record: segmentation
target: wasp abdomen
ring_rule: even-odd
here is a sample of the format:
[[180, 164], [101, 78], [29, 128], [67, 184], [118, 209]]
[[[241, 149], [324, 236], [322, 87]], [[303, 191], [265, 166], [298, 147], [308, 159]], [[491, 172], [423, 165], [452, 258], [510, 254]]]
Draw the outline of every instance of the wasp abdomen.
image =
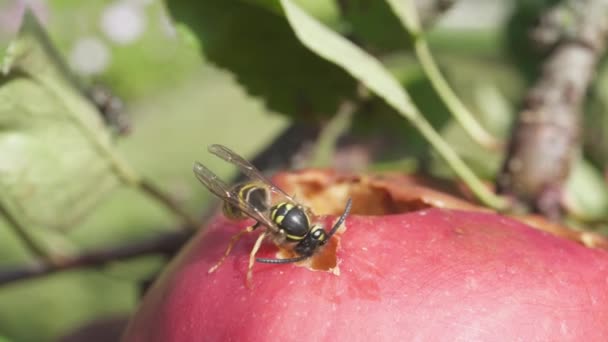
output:
[[292, 241], [299, 241], [305, 238], [310, 229], [310, 225], [309, 218], [301, 207], [285, 202], [286, 203], [280, 203], [271, 209], [271, 218], [277, 225], [281, 229], [285, 232], [287, 240]]

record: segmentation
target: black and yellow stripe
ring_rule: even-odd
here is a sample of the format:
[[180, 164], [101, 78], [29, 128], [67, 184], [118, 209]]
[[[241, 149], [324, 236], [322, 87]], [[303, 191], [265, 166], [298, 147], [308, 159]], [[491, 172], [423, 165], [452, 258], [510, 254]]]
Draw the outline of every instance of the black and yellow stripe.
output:
[[245, 183], [239, 190], [239, 196], [243, 201], [248, 203], [262, 212], [266, 212], [269, 207], [270, 199], [268, 190], [266, 187], [260, 186], [256, 183]]
[[[261, 186], [257, 183], [245, 183], [236, 186], [236, 188], [232, 191], [236, 192], [238, 197], [241, 202], [247, 203], [251, 206], [257, 208], [260, 212], [264, 212], [268, 210], [270, 199], [269, 193], [266, 187]], [[243, 219], [247, 217], [244, 213], [242, 209], [227, 202], [224, 202], [223, 209], [224, 215], [229, 218], [236, 219]]]
[[272, 209], [270, 218], [278, 225], [281, 226], [282, 223], [285, 217], [294, 207], [294, 205], [290, 203], [284, 202], [277, 205]]
[[287, 239], [291, 241], [300, 241], [305, 238], [308, 233], [310, 224], [309, 219], [302, 209], [288, 202], [283, 202], [278, 204], [271, 209], [270, 217], [272, 221], [276, 223], [279, 228], [283, 230]]

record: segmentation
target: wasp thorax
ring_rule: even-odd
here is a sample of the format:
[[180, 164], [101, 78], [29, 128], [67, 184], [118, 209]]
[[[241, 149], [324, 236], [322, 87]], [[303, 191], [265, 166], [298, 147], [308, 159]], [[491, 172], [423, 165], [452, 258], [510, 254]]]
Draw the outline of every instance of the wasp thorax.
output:
[[285, 232], [287, 240], [292, 241], [299, 241], [305, 238], [310, 229], [310, 224], [308, 216], [300, 206], [296, 206], [290, 203], [285, 202], [277, 204], [271, 211], [271, 218], [277, 225], [281, 229]]

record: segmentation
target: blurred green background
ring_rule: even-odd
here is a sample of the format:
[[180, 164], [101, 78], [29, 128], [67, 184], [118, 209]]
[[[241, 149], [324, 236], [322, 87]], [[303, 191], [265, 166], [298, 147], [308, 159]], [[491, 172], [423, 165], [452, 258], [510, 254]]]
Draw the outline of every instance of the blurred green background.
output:
[[[195, 159], [210, 163], [220, 175], [228, 176], [228, 165], [210, 160], [205, 147], [212, 143], [223, 143], [233, 146], [245, 155], [251, 155], [268, 143], [286, 124], [286, 119], [268, 112], [259, 100], [249, 98], [231, 76], [203, 62], [195, 49], [178, 40], [177, 32], [171, 27], [163, 4], [159, 1], [143, 1], [135, 7], [145, 26], [133, 41], [120, 44], [113, 41], [100, 28], [100, 19], [110, 6], [124, 5], [115, 1], [54, 0], [40, 3], [40, 11], [48, 15], [46, 26], [53, 40], [67, 59], [82, 39], [93, 39], [107, 49], [108, 59], [106, 66], [92, 76], [110, 87], [126, 104], [126, 110], [133, 123], [133, 132], [127, 137], [117, 139], [118, 149], [141, 174], [154, 180], [184, 203], [192, 214], [200, 216], [210, 196], [192, 175], [191, 166]], [[154, 274], [162, 265], [162, 259], [155, 257], [145, 257], [138, 260], [116, 264], [103, 269], [68, 272], [0, 288], [0, 335], [15, 341], [40, 341], [53, 340], [90, 321], [129, 314], [134, 308], [139, 298], [139, 282]], [[108, 194], [91, 216], [66, 233], [70, 242], [82, 249], [121, 243], [156, 234], [177, 226], [178, 222], [167, 210], [134, 189], [120, 188]], [[4, 223], [0, 221], [0, 265], [15, 265], [29, 259], [28, 253]]]
[[[239, 66], [238, 76], [216, 66], [229, 67], [233, 61], [224, 55], [264, 46], [263, 53], [274, 55], [270, 67], [291, 58], [261, 41], [217, 41], [226, 38], [213, 36], [215, 26], [202, 28], [201, 32], [210, 34], [203, 39], [185, 25], [174, 25], [169, 11], [177, 15], [197, 6], [195, 1], [123, 0], [30, 0], [30, 4], [41, 19], [52, 40], [76, 74], [87, 83], [100, 82], [125, 101], [127, 114], [133, 124], [133, 130], [128, 136], [115, 138], [118, 150], [139, 173], [154, 181], [180, 201], [193, 216], [201, 217], [211, 196], [192, 176], [191, 166], [195, 159], [203, 162], [228, 179], [232, 171], [228, 165], [210, 157], [205, 146], [214, 143], [226, 144], [247, 157], [255, 156], [290, 124], [296, 110], [280, 98], [257, 96], [264, 93], [256, 82], [248, 83], [249, 74], [263, 69], [260, 60]], [[528, 8], [519, 1], [468, 0], [460, 2], [433, 25], [428, 37], [436, 59], [457, 93], [477, 114], [481, 122], [498, 137], [505, 137], [528, 78], [535, 70], [511, 59], [520, 23], [525, 19]], [[165, 261], [159, 257], [143, 257], [132, 261], [115, 263], [104, 268], [68, 272], [0, 287], [0, 340], [29, 341], [57, 340], [89, 322], [125, 317], [133, 311], [138, 302], [141, 283], [161, 269]], [[386, 8], [366, 7], [355, 0], [347, 21], [340, 16], [337, 2], [317, 0], [298, 2], [323, 22], [340, 32], [358, 34], [409, 90], [416, 103], [464, 159], [483, 177], [492, 177], [500, 166], [501, 156], [484, 150], [468, 139], [460, 127], [449, 119], [414, 60], [401, 33], [396, 33], [395, 18], [386, 18]], [[120, 187], [109, 193], [83, 221], [63, 232], [35, 232], [42, 238], [69, 245], [69, 249], [81, 250], [124, 243], [168, 231], [178, 225], [178, 220], [163, 207], [133, 188]], [[410, 126], [377, 102], [377, 118], [352, 124], [365, 137], [389, 134], [401, 144], [407, 144], [409, 156], [420, 157], [427, 146]], [[26, 263], [31, 257], [9, 228], [0, 220], [0, 267]], [[0, 25], [6, 24], [0, 39], [5, 45], [8, 41], [8, 23], [18, 17], [20, 0], [0, 0]], [[272, 1], [243, 1], [261, 16], [272, 9]], [[448, 169], [431, 155], [431, 168], [437, 175], [450, 175]], [[256, 18], [253, 14], [240, 22], [241, 29], [255, 31]], [[307, 81], [331, 88], [328, 80], [313, 74]], [[327, 116], [332, 116], [330, 99], [327, 104], [317, 103]], [[393, 160], [396, 153], [387, 150], [384, 159]], [[180, 18], [185, 22], [198, 19], [193, 9], [193, 18]], [[342, 75], [336, 75], [336, 84], [340, 84]], [[334, 91], [353, 92], [346, 87]], [[224, 5], [216, 1], [218, 12]]]

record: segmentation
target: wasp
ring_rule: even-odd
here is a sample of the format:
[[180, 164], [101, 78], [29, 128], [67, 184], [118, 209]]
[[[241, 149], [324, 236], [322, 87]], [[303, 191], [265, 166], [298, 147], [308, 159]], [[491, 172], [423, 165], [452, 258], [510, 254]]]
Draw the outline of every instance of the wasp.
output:
[[[340, 217], [329, 231], [325, 230], [324, 226], [313, 221], [316, 217], [310, 208], [299, 203], [295, 199], [273, 184], [257, 169], [249, 162], [224, 145], [215, 144], [208, 147], [209, 152], [234, 165], [247, 177], [247, 181], [230, 186], [223, 182], [220, 178], [201, 163], [195, 162], [193, 170], [196, 176], [208, 190], [223, 200], [222, 210], [226, 217], [235, 220], [252, 219], [256, 222], [232, 237], [222, 257], [208, 272], [211, 273], [218, 269], [239, 239], [245, 234], [253, 232], [256, 228], [263, 226], [265, 230], [257, 239], [250, 253], [249, 263], [247, 275], [247, 283], [251, 284], [253, 266], [255, 262], [275, 264], [283, 264], [299, 262], [313, 256], [321, 246], [325, 245], [336, 232], [349, 214], [352, 202], [350, 198], [347, 202], [344, 211]], [[296, 253], [296, 257], [279, 259], [255, 257], [265, 237], [271, 240], [278, 246], [289, 246]]]

